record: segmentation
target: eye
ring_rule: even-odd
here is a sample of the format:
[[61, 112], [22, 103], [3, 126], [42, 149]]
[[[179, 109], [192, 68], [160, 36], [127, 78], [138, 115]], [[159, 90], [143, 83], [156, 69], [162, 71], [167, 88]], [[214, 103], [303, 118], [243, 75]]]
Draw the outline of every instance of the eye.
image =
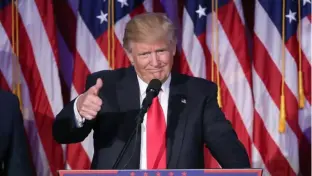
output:
[[168, 51], [165, 49], [161, 49], [157, 51], [157, 54], [164, 54]]
[[148, 58], [150, 54], [150, 52], [147, 52], [139, 54], [139, 57], [143, 59]]

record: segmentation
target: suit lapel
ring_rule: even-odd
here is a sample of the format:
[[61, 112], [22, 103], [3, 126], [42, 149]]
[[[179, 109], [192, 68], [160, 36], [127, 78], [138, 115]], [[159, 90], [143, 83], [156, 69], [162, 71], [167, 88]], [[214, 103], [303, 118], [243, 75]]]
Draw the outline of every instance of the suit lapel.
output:
[[177, 168], [177, 163], [179, 159], [179, 156], [184, 137], [186, 123], [188, 115], [187, 100], [188, 99], [187, 94], [187, 89], [185, 83], [186, 79], [183, 79], [183, 77], [173, 73], [171, 82], [170, 87], [169, 99], [168, 108], [168, 114], [167, 119], [168, 123], [167, 128], [167, 168]]
[[120, 112], [125, 112], [134, 110], [138, 110], [140, 107], [140, 97], [139, 86], [137, 78], [137, 76], [133, 67], [129, 67], [125, 72], [123, 76], [123, 79], [116, 85], [117, 96], [119, 107]]
[[[119, 107], [119, 112], [121, 112], [124, 119], [120, 127], [120, 134], [117, 136], [122, 136], [120, 140], [122, 141], [118, 147], [117, 151], [121, 151], [123, 147], [127, 141], [136, 125], [135, 118], [137, 114], [140, 107], [140, 101], [139, 86], [136, 74], [134, 68], [130, 66], [125, 72], [122, 80], [118, 83], [116, 87], [117, 99]], [[140, 150], [141, 132], [140, 127], [138, 133], [136, 146], [134, 145], [135, 137], [132, 140], [120, 163], [117, 167], [118, 168], [122, 169], [127, 162], [129, 158], [133, 155], [131, 161], [130, 160], [125, 169], [139, 169]], [[134, 147], [137, 149], [134, 151]]]

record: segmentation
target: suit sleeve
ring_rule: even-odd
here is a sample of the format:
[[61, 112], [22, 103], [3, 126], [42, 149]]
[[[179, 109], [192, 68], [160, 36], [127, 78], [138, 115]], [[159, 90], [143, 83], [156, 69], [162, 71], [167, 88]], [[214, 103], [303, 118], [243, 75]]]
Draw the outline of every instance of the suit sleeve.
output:
[[18, 175], [31, 176], [35, 175], [34, 169], [32, 163], [32, 161], [28, 144], [26, 132], [25, 132], [24, 128], [22, 115], [19, 106], [19, 102], [16, 96], [13, 100], [12, 119], [12, 125], [11, 140], [7, 159], [5, 164], [6, 172], [5, 170], [7, 176], [14, 176]]
[[217, 88], [214, 83], [211, 89], [213, 93], [207, 98], [205, 106], [203, 119], [204, 129], [204, 138], [206, 145], [209, 149], [211, 153], [221, 166], [223, 168], [250, 168], [250, 164], [247, 152], [242, 144], [239, 140], [236, 133], [232, 127], [231, 123], [226, 119], [224, 114], [219, 107], [217, 100]]
[[[77, 123], [74, 110], [75, 99], [74, 99], [61, 110], [57, 115], [54, 121], [52, 130], [54, 139], [59, 143], [63, 144], [76, 143], [83, 141], [88, 135], [91, 131], [92, 130], [94, 121], [91, 121], [85, 120], [84, 124], [81, 127], [77, 126]], [[90, 74], [87, 79], [86, 86], [86, 90], [87, 90], [92, 86], [95, 84], [95, 78], [93, 78]]]

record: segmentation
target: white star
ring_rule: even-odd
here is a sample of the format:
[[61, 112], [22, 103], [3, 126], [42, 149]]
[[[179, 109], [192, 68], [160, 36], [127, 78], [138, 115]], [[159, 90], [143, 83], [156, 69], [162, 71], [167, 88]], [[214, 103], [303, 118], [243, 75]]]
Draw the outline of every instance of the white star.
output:
[[196, 10], [196, 13], [198, 13], [200, 19], [202, 16], [206, 16], [205, 10], [207, 9], [202, 7], [201, 6], [200, 4], [198, 10]]
[[127, 2], [127, 0], [119, 0], [117, 1], [121, 3], [121, 8], [123, 8], [125, 6], [129, 6]]
[[101, 13], [101, 14], [96, 17], [99, 19], [100, 19], [100, 24], [102, 24], [105, 20], [107, 23], [107, 13], [104, 14], [102, 10]]
[[311, 0], [303, 0], [303, 6], [307, 4], [305, 3], [310, 3], [311, 5]]
[[286, 18], [290, 19], [289, 20], [289, 24], [290, 22], [291, 24], [292, 20], [296, 21], [295, 14], [296, 16], [296, 12], [292, 12], [289, 8], [289, 12], [286, 16]]

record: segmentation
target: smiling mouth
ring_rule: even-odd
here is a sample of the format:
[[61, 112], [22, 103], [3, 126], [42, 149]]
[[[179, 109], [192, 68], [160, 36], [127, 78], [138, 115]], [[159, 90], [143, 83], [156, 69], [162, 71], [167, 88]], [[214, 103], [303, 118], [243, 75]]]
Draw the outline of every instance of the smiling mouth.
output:
[[161, 72], [163, 70], [148, 70], [152, 73], [154, 73]]

